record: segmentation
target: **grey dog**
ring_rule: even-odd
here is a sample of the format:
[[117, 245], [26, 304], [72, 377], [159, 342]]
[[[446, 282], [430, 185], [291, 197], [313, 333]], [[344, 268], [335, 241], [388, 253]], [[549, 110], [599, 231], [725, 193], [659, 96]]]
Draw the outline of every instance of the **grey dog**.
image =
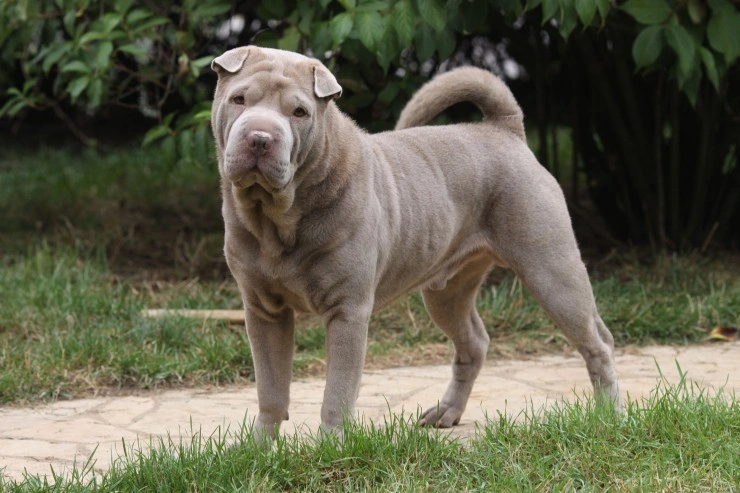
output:
[[[459, 422], [487, 352], [489, 338], [475, 306], [476, 295], [489, 270], [496, 265], [512, 269], [583, 356], [597, 396], [621, 407], [614, 360], [613, 337], [598, 314], [589, 279], [577, 246], [562, 191], [552, 176], [539, 164], [525, 143], [521, 109], [504, 83], [492, 74], [476, 68], [461, 68], [439, 76], [420, 89], [403, 112], [396, 131], [368, 135], [333, 103], [343, 90], [331, 72], [319, 61], [294, 53], [251, 46], [232, 49], [214, 60], [211, 67], [219, 74], [212, 115], [222, 185], [226, 260], [241, 292], [255, 368], [259, 405], [254, 432], [260, 437], [274, 437], [288, 413], [294, 339], [294, 312], [319, 314], [326, 326], [327, 374], [321, 414], [322, 428], [336, 430], [346, 415], [353, 415], [365, 357], [370, 315], [410, 291], [420, 289], [429, 315], [455, 345], [452, 378], [441, 400], [422, 414], [420, 424], [447, 428]], [[481, 123], [423, 126], [445, 108], [462, 101], [474, 102], [484, 114]]]

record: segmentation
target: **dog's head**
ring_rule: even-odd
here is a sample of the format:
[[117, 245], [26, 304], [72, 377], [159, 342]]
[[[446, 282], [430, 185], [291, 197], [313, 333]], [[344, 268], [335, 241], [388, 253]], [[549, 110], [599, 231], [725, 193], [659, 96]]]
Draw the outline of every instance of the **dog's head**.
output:
[[220, 170], [223, 178], [239, 188], [246, 188], [257, 184], [271, 193], [282, 191], [291, 183], [298, 167], [305, 161], [321, 131], [323, 115], [329, 102], [340, 95], [342, 90], [332, 73], [318, 61], [293, 52], [249, 46], [230, 50], [213, 60], [211, 67], [219, 75], [212, 111], [212, 125], [218, 150]]

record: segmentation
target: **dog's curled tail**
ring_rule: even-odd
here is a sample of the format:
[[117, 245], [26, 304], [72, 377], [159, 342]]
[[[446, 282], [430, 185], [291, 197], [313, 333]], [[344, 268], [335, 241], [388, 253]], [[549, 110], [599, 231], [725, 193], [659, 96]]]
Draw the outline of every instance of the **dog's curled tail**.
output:
[[501, 126], [511, 131], [524, 140], [525, 136], [522, 111], [507, 85], [499, 78], [490, 72], [479, 68], [467, 66], [455, 69], [437, 76], [425, 84], [415, 93], [402, 112], [396, 125], [396, 130], [425, 125], [444, 110], [457, 103], [470, 102], [476, 105], [483, 114], [484, 120]]

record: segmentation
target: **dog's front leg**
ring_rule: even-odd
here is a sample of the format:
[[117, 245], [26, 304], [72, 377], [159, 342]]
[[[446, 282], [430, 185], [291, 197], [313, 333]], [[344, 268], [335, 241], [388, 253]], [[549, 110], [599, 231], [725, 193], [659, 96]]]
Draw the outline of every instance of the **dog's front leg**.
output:
[[292, 310], [285, 309], [277, 316], [265, 319], [246, 309], [246, 324], [254, 366], [258, 398], [259, 412], [254, 427], [255, 437], [259, 440], [274, 439], [282, 421], [288, 419], [289, 389], [292, 376], [292, 365], [294, 342], [294, 315]]
[[368, 326], [371, 309], [365, 310], [353, 310], [352, 315], [345, 312], [325, 317], [325, 321], [327, 328], [326, 345], [327, 353], [327, 377], [321, 413], [322, 429], [326, 431], [330, 431], [341, 435], [340, 427], [345, 416], [351, 418], [354, 414], [355, 403], [358, 396], [362, 372], [365, 360]]

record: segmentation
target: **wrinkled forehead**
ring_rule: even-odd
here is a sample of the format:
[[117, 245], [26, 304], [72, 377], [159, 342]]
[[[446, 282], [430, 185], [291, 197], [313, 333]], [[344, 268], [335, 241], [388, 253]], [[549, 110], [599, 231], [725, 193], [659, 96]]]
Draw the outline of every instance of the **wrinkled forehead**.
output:
[[291, 88], [296, 88], [309, 92], [313, 92], [313, 67], [314, 63], [311, 59], [300, 54], [266, 48], [261, 48], [253, 51], [245, 62], [237, 76], [233, 78], [233, 85], [243, 85], [253, 83], [258, 83], [272, 90], [281, 91]]

